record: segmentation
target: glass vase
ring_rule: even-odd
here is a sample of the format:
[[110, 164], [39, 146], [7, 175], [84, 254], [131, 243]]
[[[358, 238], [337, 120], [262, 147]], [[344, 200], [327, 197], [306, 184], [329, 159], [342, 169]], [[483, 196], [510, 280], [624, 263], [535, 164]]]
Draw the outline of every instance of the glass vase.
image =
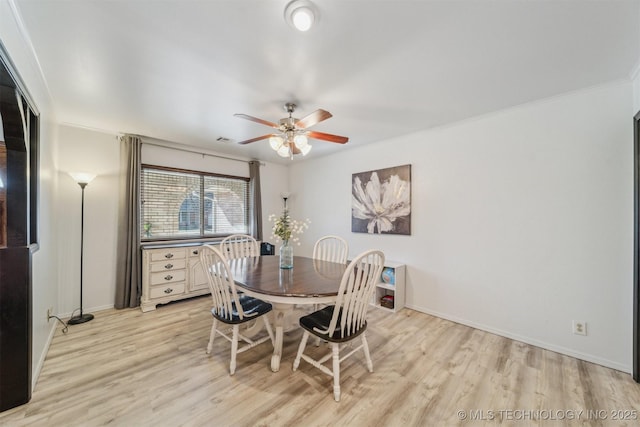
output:
[[293, 247], [290, 245], [288, 240], [285, 240], [280, 248], [280, 269], [289, 269], [293, 268]]

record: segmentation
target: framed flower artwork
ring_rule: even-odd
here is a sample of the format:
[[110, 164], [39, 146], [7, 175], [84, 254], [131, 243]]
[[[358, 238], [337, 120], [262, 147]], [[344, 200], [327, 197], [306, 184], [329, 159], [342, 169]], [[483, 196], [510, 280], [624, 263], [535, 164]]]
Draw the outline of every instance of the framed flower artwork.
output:
[[352, 232], [375, 234], [392, 234], [411, 235], [411, 164], [352, 174]]

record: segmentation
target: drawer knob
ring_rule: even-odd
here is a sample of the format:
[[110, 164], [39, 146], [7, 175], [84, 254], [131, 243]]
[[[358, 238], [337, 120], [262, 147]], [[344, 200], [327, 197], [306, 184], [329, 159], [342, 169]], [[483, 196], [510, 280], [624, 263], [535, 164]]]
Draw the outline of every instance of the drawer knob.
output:
[[174, 255], [171, 253], [167, 253], [166, 255], [165, 253], [165, 258], [169, 259], [173, 257]]
[[165, 295], [166, 294], [169, 294], [173, 292], [173, 289], [172, 288], [168, 288], [164, 290]]
[[167, 269], [171, 269], [173, 266], [173, 264], [169, 263], [170, 264], [166, 264], [165, 267]]
[[168, 275], [164, 277], [166, 281], [167, 280], [171, 280], [173, 277], [172, 275]]
[[197, 250], [193, 250], [193, 252], [191, 252], [195, 255], [198, 255], [199, 251]]

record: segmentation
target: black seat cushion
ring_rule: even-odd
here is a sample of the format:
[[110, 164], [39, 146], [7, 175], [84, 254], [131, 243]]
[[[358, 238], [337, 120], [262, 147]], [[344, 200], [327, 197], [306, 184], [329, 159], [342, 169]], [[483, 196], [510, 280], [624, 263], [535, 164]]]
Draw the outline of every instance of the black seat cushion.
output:
[[342, 337], [342, 331], [340, 325], [340, 321], [342, 313], [339, 313], [336, 328], [332, 335], [324, 334], [314, 330], [314, 328], [325, 330], [328, 328], [334, 311], [335, 306], [332, 305], [300, 318], [300, 324], [304, 329], [326, 341], [333, 342], [343, 342], [351, 340], [359, 335], [366, 330], [367, 325], [366, 320], [362, 327], [357, 330], [353, 333], [346, 331], [344, 337]]
[[234, 302], [232, 307], [231, 320], [223, 313], [218, 314], [217, 308], [215, 307], [211, 309], [212, 315], [221, 321], [227, 324], [238, 324], [250, 321], [272, 310], [272, 305], [269, 303], [243, 294], [239, 296], [239, 302], [242, 307], [245, 316], [241, 320]]

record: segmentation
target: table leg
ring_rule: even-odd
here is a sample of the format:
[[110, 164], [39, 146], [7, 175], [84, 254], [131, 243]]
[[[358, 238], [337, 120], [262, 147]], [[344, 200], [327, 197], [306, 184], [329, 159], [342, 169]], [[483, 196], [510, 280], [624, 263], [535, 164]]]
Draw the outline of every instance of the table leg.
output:
[[275, 311], [274, 314], [275, 338], [273, 355], [271, 359], [271, 368], [273, 372], [278, 372], [282, 353], [283, 342], [283, 338], [284, 322], [285, 313], [281, 311]]
[[274, 349], [271, 361], [271, 368], [273, 372], [278, 372], [282, 355], [283, 341], [283, 336], [285, 328], [289, 329], [293, 310], [293, 305], [289, 304], [273, 303], [273, 322], [275, 329], [275, 336]]

